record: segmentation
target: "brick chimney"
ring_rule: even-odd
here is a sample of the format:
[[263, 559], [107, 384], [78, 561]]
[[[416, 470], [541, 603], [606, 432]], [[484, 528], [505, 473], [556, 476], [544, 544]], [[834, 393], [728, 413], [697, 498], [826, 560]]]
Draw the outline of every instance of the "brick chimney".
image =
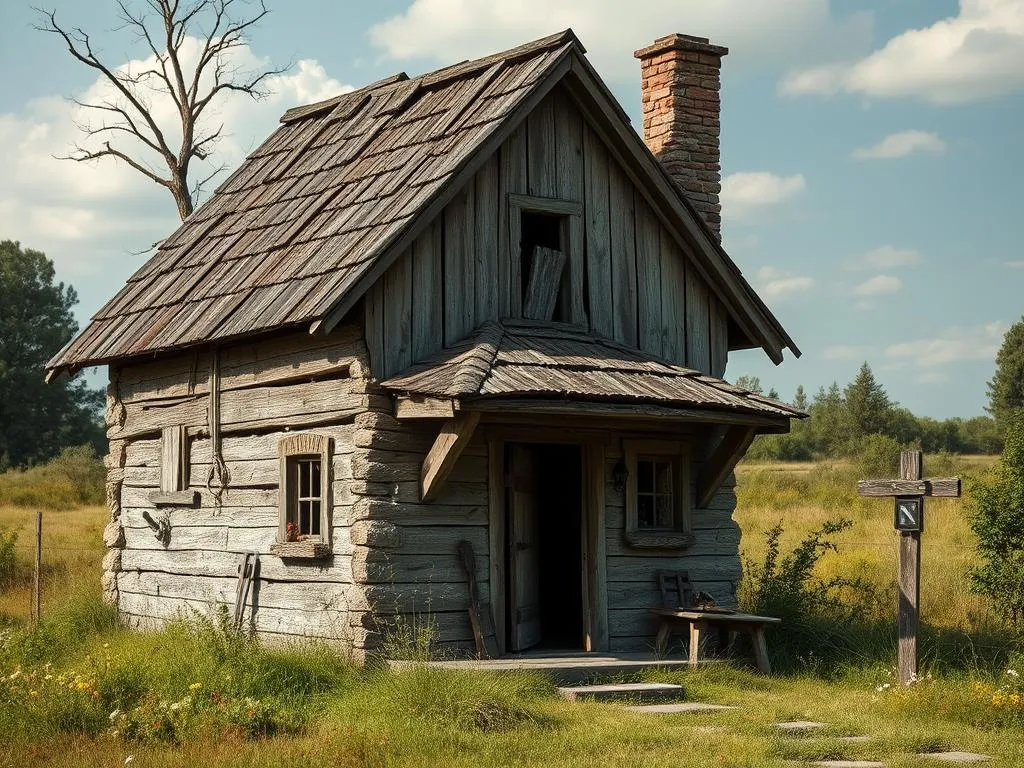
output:
[[721, 210], [719, 195], [721, 189], [720, 142], [720, 80], [721, 60], [728, 52], [727, 48], [710, 44], [708, 39], [675, 33], [656, 40], [653, 44], [634, 53], [641, 63], [644, 141], [703, 217], [720, 241]]

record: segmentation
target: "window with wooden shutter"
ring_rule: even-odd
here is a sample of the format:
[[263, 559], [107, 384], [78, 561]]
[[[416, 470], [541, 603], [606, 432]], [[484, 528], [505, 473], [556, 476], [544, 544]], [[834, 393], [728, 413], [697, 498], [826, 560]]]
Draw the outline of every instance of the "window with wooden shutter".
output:
[[623, 446], [626, 471], [626, 540], [631, 546], [645, 548], [680, 548], [688, 546], [692, 541], [691, 525], [692, 491], [690, 482], [689, 455], [686, 445], [677, 441], [659, 440], [623, 440]]
[[160, 489], [149, 494], [149, 499], [156, 507], [179, 506], [198, 506], [200, 499], [198, 490], [189, 490], [190, 478], [189, 454], [190, 448], [187, 427], [180, 425], [163, 428], [161, 432], [160, 449]]

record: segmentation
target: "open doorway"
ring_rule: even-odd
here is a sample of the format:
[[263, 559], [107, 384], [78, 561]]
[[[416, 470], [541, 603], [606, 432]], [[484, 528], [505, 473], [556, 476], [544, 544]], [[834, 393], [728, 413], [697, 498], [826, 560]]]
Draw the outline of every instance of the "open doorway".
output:
[[508, 647], [513, 651], [536, 649], [576, 650], [584, 647], [582, 554], [583, 528], [582, 451], [579, 445], [543, 444], [514, 444], [507, 448], [509, 484], [507, 524], [508, 621]]

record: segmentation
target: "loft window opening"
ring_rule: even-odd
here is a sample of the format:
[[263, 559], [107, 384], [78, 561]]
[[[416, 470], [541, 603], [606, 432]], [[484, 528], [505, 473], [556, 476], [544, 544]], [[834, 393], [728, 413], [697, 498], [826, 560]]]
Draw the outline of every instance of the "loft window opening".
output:
[[520, 217], [520, 253], [521, 297], [524, 317], [539, 320], [567, 320], [568, 294], [568, 285], [565, 277], [567, 217], [562, 215], [523, 210]]

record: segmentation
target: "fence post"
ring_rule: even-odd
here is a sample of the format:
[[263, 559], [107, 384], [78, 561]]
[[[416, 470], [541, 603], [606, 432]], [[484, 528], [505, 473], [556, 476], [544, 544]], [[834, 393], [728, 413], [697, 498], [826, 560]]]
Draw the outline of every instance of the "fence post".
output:
[[33, 580], [32, 609], [32, 620], [34, 626], [40, 620], [41, 612], [41, 572], [42, 550], [42, 512], [38, 510], [36, 514], [35, 537], [35, 550]]

